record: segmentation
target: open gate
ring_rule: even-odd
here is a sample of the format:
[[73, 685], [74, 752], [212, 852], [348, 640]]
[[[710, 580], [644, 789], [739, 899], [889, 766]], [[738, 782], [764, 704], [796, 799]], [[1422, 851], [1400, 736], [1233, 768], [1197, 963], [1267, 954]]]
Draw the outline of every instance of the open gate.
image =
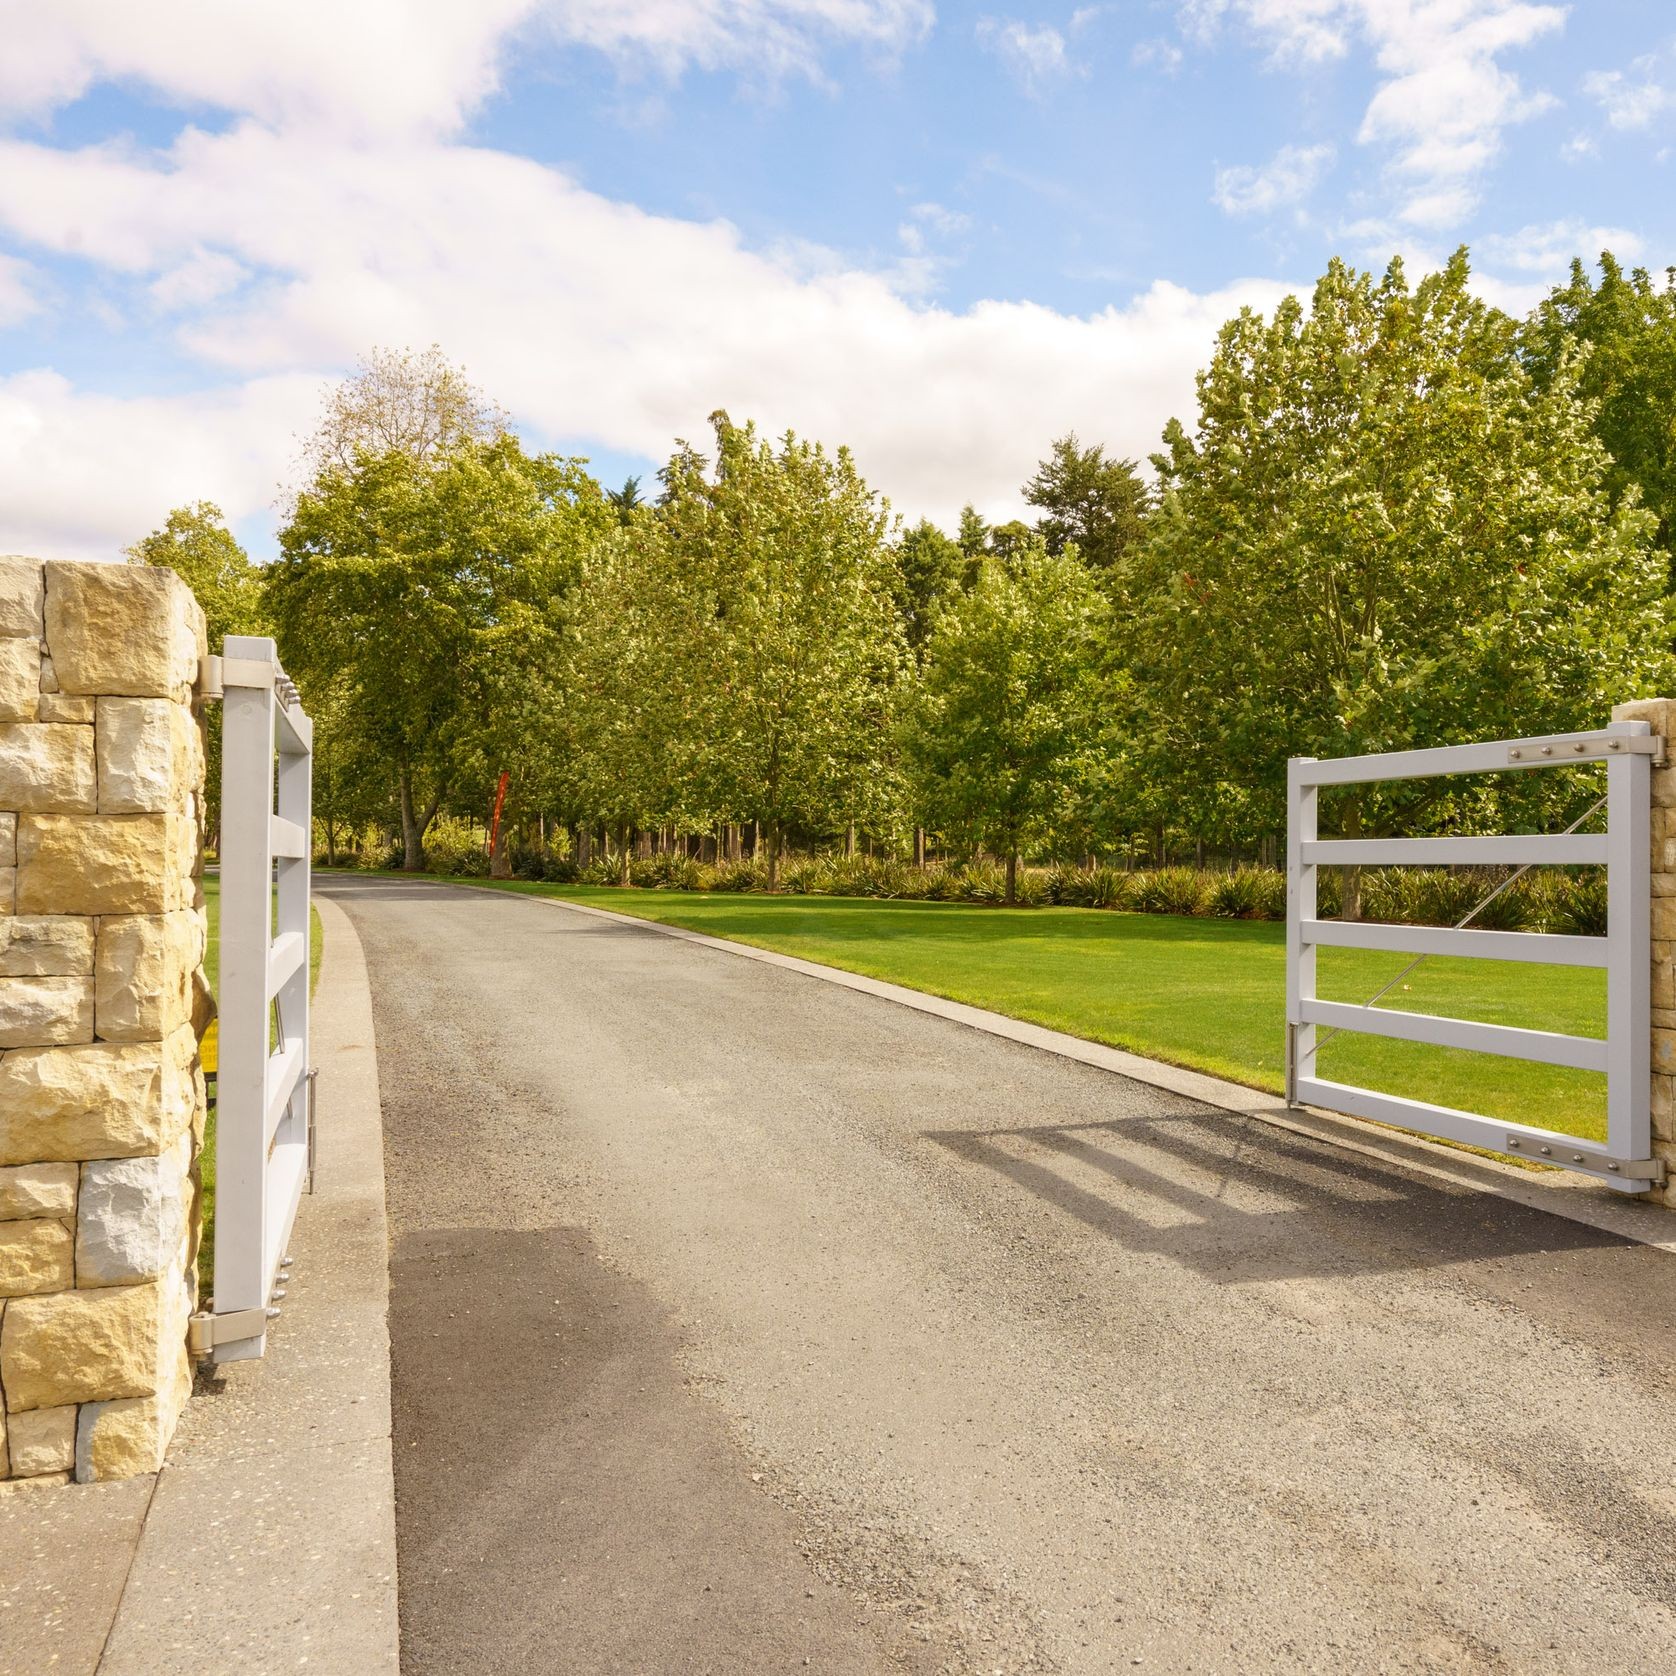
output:
[[[1662, 743], [1641, 720], [1590, 732], [1326, 760], [1293, 758], [1288, 769], [1287, 927], [1287, 1099], [1588, 1173], [1623, 1192], [1641, 1192], [1663, 1177], [1663, 1165], [1650, 1157], [1649, 918], [1649, 766], [1662, 758]], [[1604, 1039], [1567, 1035], [1318, 999], [1316, 992], [1316, 951], [1323, 946], [1601, 967], [1607, 972], [1607, 1031]], [[1317, 868], [1324, 865], [1470, 865], [1510, 866], [1592, 864], [1607, 869], [1608, 927], [1605, 937], [1435, 927], [1320, 919], [1317, 914]], [[1607, 1141], [1602, 1143], [1322, 1079], [1315, 1065], [1321, 1027], [1483, 1052], [1605, 1073], [1607, 1084]], [[1589, 761], [1606, 762], [1606, 833], [1343, 840], [1316, 837], [1320, 789], [1407, 779], [1549, 768]]]
[[312, 727], [268, 637], [228, 636], [221, 659], [210, 659], [208, 688], [220, 688], [223, 701], [215, 1233], [213, 1298], [208, 1310], [194, 1321], [194, 1347], [221, 1362], [262, 1356], [299, 1199], [312, 1173], [313, 1076], [309, 1066], [310, 864], [312, 821]]

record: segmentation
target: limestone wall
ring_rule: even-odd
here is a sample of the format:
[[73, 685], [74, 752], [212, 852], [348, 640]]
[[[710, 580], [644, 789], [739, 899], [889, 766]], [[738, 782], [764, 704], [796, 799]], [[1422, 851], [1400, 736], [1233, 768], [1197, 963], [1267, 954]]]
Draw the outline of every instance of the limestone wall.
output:
[[[1676, 701], [1659, 697], [1615, 706], [1612, 719], [1648, 721], [1653, 733], [1666, 739], [1666, 763], [1651, 770], [1651, 941], [1650, 945], [1651, 1095], [1652, 1152], [1676, 1178]], [[1676, 1179], [1671, 1179], [1646, 1194], [1647, 1201], [1676, 1207]]]
[[197, 1045], [209, 1008], [201, 970], [206, 928], [198, 880], [205, 753], [191, 697], [205, 643], [202, 612], [180, 579], [163, 569], [0, 558], [0, 1478], [92, 1481], [157, 1468], [190, 1389], [186, 1320], [195, 1306], [196, 1172], [206, 1107]]

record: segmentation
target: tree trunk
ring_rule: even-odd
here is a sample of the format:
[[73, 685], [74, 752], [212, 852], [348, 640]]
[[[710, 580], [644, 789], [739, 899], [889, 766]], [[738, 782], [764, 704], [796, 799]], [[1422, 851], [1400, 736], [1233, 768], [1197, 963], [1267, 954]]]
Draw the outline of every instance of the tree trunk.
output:
[[626, 887], [630, 884], [630, 828], [627, 822], [619, 824], [617, 838], [618, 885]]
[[422, 871], [424, 864], [422, 846], [423, 830], [417, 819], [414, 807], [411, 774], [404, 768], [399, 771], [398, 782], [403, 848], [403, 871]]
[[1016, 906], [1017, 892], [1018, 853], [1016, 848], [1009, 848], [1006, 859], [1004, 904], [1008, 906]]
[[327, 815], [324, 820], [327, 842], [327, 857], [328, 865], [336, 865], [335, 819]]
[[847, 824], [844, 852], [846, 859], [853, 859], [856, 854], [856, 823], [852, 820]]
[[770, 892], [778, 891], [781, 854], [781, 845], [782, 835], [779, 820], [774, 820], [769, 822], [768, 837], [768, 847], [767, 884]]
[[504, 819], [496, 829], [491, 858], [490, 877], [496, 879], [510, 879], [512, 875], [509, 850], [509, 824]]
[[914, 833], [914, 863], [916, 868], [923, 869], [926, 865], [926, 835], [923, 827], [916, 827]]

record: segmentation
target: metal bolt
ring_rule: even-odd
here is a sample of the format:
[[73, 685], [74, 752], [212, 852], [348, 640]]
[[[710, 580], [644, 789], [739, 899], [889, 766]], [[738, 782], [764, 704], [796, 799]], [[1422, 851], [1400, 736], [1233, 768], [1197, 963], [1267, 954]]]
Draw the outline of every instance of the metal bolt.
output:
[[1539, 1148], [1542, 1155], [1547, 1156], [1551, 1155], [1551, 1147], [1544, 1145]]
[[1578, 741], [1573, 744], [1573, 751], [1578, 754], [1582, 754], [1586, 751], [1586, 746], [1584, 742]]
[[1522, 754], [1518, 747], [1510, 750], [1509, 755], [1511, 760], [1519, 760]]
[[275, 1303], [283, 1299], [287, 1296], [287, 1290], [283, 1287], [277, 1287], [271, 1294], [271, 1301]]
[[1620, 750], [1622, 744], [1618, 739], [1608, 740], [1608, 749], [1614, 751]]
[[1616, 1162], [1609, 1162], [1607, 1167], [1610, 1172], [1618, 1172], [1620, 1169], [1620, 1165]]
[[1553, 755], [1552, 746], [1546, 746], [1541, 747], [1541, 754], [1545, 756], [1549, 756]]
[[1510, 1137], [1508, 1143], [1510, 1149], [1518, 1149], [1521, 1144], [1520, 1140], [1516, 1137]]
[[1582, 1154], [1573, 1154], [1572, 1161], [1579, 1164], [1583, 1163], [1585, 1161]]
[[265, 1312], [266, 1318], [270, 1320], [276, 1319], [281, 1315], [281, 1311], [279, 1307], [268, 1307]]

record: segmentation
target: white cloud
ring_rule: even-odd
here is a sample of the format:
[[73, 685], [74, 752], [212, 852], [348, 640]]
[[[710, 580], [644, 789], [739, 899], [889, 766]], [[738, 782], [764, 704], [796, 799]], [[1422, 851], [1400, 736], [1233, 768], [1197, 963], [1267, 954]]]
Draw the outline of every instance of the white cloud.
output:
[[1381, 80], [1363, 116], [1357, 139], [1386, 148], [1399, 216], [1412, 224], [1439, 227], [1459, 223], [1478, 203], [1478, 180], [1498, 156], [1503, 130], [1554, 107], [1555, 100], [1542, 92], [1528, 92], [1500, 58], [1564, 25], [1565, 7], [1522, 0], [1178, 0], [1184, 28], [1203, 38], [1231, 17], [1270, 46], [1272, 62], [1305, 65], [1345, 56], [1358, 39], [1372, 49]]
[[1630, 230], [1616, 227], [1592, 226], [1574, 218], [1529, 225], [1512, 234], [1488, 236], [1478, 242], [1474, 253], [1493, 268], [1509, 268], [1555, 281], [1563, 276], [1574, 257], [1592, 262], [1603, 250], [1609, 249], [1622, 260], [1635, 261], [1645, 249], [1642, 239]]
[[1323, 144], [1307, 147], [1284, 145], [1268, 163], [1261, 166], [1239, 165], [1217, 170], [1212, 200], [1227, 213], [1237, 215], [1264, 213], [1299, 203], [1311, 193], [1336, 156], [1333, 146]]
[[1651, 56], [1635, 60], [1630, 69], [1634, 75], [1619, 71], [1599, 71], [1588, 74], [1583, 81], [1583, 90], [1601, 106], [1611, 127], [1620, 130], [1644, 130], [1650, 127], [1658, 116], [1676, 104], [1676, 92], [1655, 80], [1656, 62]]
[[834, 44], [859, 44], [890, 55], [924, 39], [934, 16], [931, 0], [403, 0], [236, 0], [149, 0], [143, 5], [118, 5], [105, 0], [0, 0], [0, 117], [38, 115], [72, 101], [98, 82], [133, 79], [178, 103], [251, 114], [272, 125], [326, 127], [344, 133], [451, 132], [498, 86], [504, 56], [520, 40], [540, 36], [609, 53], [631, 69], [727, 68], [767, 80], [794, 74], [818, 76], [821, 52]]
[[1028, 93], [1040, 94], [1050, 85], [1068, 76], [1086, 73], [1068, 55], [1064, 35], [1049, 25], [1030, 25], [1019, 21], [984, 18], [977, 23], [977, 38], [984, 47], [997, 55]]
[[[913, 304], [893, 274], [861, 270], [819, 250], [753, 251], [730, 225], [650, 214], [584, 190], [563, 173], [521, 158], [433, 138], [353, 145], [330, 133], [278, 133], [249, 121], [214, 136], [189, 129], [161, 156], [102, 146], [71, 153], [17, 141], [0, 144], [0, 227], [55, 255], [81, 257], [140, 300], [168, 275], [249, 275], [183, 315], [176, 339], [205, 371], [202, 395], [128, 400], [78, 391], [50, 372], [23, 373], [0, 386], [0, 548], [110, 554], [187, 498], [212, 497], [235, 519], [270, 505], [323, 384], [369, 346], [441, 343], [541, 444], [665, 456], [675, 435], [699, 439], [714, 408], [854, 448], [865, 472], [906, 513], [951, 519], [968, 497], [1001, 515], [1018, 510], [1016, 491], [1051, 438], [1072, 427], [1127, 454], [1145, 455], [1170, 414], [1191, 412], [1193, 377], [1223, 320], [1245, 303], [1271, 307], [1282, 287], [1252, 280], [1201, 296], [1160, 281], [1128, 304], [1078, 318], [1025, 302], [981, 302], [962, 312]], [[951, 213], [926, 205], [914, 225], [957, 227]]]
[[1140, 41], [1132, 48], [1130, 56], [1131, 63], [1140, 68], [1154, 67], [1165, 74], [1173, 74], [1181, 65], [1184, 55], [1181, 48], [1174, 43], [1160, 37]]

